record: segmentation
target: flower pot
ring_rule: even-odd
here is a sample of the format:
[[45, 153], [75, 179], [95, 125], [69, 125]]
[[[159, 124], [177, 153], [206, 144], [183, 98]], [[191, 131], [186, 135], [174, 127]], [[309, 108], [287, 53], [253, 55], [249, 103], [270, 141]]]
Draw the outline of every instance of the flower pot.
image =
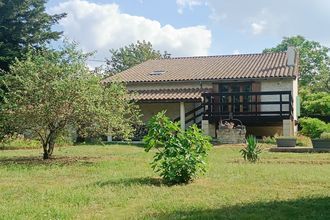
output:
[[330, 139], [312, 139], [312, 142], [313, 148], [322, 149], [330, 149]]
[[295, 147], [296, 145], [296, 138], [276, 138], [277, 146], [278, 147]]

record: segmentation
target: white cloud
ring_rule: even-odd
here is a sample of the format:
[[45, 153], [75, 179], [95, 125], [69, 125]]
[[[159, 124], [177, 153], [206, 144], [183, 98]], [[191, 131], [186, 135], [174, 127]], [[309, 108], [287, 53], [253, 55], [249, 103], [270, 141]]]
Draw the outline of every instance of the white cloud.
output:
[[60, 3], [56, 6], [51, 8], [49, 13], [60, 13], [65, 12], [68, 14], [66, 18], [62, 19], [59, 24], [65, 35], [70, 39], [77, 41], [85, 51], [91, 51], [98, 50], [96, 58], [103, 59], [110, 56], [109, 49], [114, 48], [118, 48], [131, 43], [141, 40], [150, 41], [156, 50], [167, 51], [174, 56], [186, 56], [207, 55], [211, 44], [211, 31], [204, 26], [195, 26], [180, 28], [176, 28], [169, 24], [162, 26], [158, 21], [139, 16], [135, 16], [127, 14], [121, 12], [117, 4], [99, 4], [93, 3], [83, 0], [73, 0]]
[[218, 14], [214, 8], [211, 8], [211, 13], [209, 15], [209, 19], [210, 19], [216, 22], [219, 22], [226, 19], [227, 18], [227, 14], [226, 13]]
[[[316, 40], [329, 45], [330, 28], [330, 1], [328, 0], [270, 0], [229, 0], [199, 0], [199, 4], [183, 4], [177, 1], [178, 8], [182, 10], [186, 7], [189, 7], [201, 5], [207, 5], [210, 10], [210, 14], [209, 18], [218, 23], [223, 27], [233, 29], [245, 34], [251, 35], [279, 37], [295, 35], [299, 34], [311, 39]], [[195, 0], [185, 0], [188, 2], [192, 2]], [[225, 15], [225, 19], [218, 19]]]
[[195, 6], [199, 6], [203, 4], [204, 0], [176, 0], [176, 4], [178, 5], [178, 12], [179, 14], [183, 14], [183, 10], [185, 7], [189, 7], [191, 9]]
[[261, 34], [265, 29], [266, 22], [264, 21], [260, 21], [258, 22], [253, 22], [251, 23], [252, 33], [255, 35]]
[[234, 55], [238, 55], [242, 53], [237, 49], [236, 48], [233, 52]]

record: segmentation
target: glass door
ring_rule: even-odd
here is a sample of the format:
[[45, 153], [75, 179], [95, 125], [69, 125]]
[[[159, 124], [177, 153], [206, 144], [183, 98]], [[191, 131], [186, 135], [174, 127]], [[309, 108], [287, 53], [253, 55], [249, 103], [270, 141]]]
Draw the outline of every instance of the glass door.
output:
[[[249, 83], [223, 83], [219, 84], [219, 93], [221, 94], [220, 101], [220, 110], [222, 113], [237, 112], [247, 112], [251, 111], [252, 107], [250, 103], [252, 99], [251, 100], [251, 96], [247, 94], [245, 96], [244, 92], [251, 92], [252, 90], [252, 82], [247, 82]], [[242, 94], [227, 94], [229, 93], [233, 93], [237, 92]]]

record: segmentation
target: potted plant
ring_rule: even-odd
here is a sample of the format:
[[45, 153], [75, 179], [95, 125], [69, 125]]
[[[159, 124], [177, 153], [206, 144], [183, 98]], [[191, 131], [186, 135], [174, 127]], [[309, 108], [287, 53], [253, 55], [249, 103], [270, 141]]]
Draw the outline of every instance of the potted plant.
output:
[[280, 136], [276, 138], [277, 147], [294, 147], [296, 146], [296, 142], [297, 138], [293, 136]]
[[326, 149], [324, 148], [330, 149], [330, 132], [323, 132], [320, 136], [320, 138], [316, 139], [312, 139], [313, 148], [320, 149]]

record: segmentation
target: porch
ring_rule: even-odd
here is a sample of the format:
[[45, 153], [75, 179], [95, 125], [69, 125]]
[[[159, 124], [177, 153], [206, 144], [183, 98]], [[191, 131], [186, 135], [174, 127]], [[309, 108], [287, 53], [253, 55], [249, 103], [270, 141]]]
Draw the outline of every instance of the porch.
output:
[[145, 121], [149, 120], [153, 115], [162, 110], [167, 110], [167, 114], [173, 121], [180, 121], [181, 128], [185, 129], [191, 125], [196, 124], [203, 129], [205, 134], [216, 137], [216, 132], [220, 121], [231, 118], [240, 120], [247, 128], [247, 132], [259, 136], [270, 136], [276, 134], [293, 135], [294, 131], [293, 114], [293, 100], [291, 91], [271, 91], [249, 92], [213, 92], [209, 89], [176, 89], [172, 90], [157, 90], [141, 91], [138, 95], [139, 99], [137, 103], [140, 105]]

